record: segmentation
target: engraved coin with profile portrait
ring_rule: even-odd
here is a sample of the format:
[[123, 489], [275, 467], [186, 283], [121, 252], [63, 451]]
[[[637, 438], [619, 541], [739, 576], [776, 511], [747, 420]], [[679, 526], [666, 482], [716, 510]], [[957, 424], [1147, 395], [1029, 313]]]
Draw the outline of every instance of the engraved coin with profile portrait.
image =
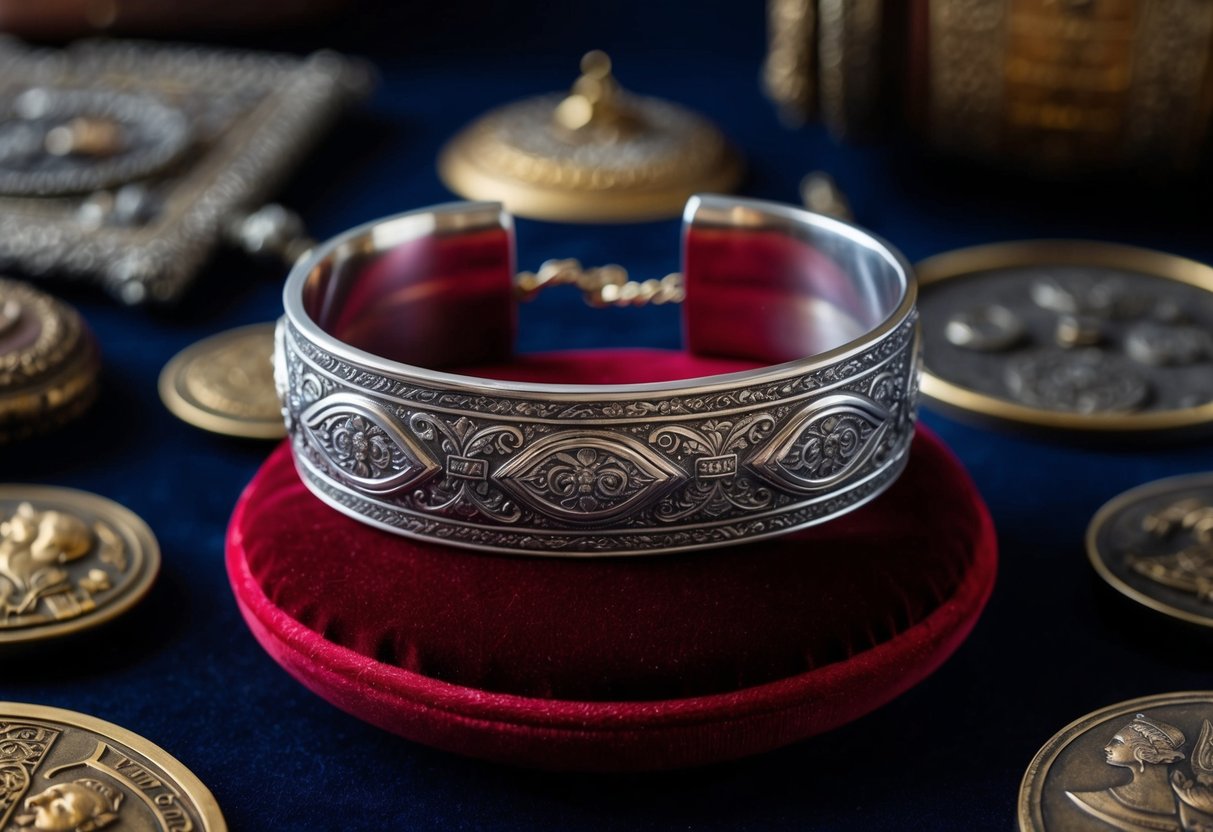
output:
[[0, 486], [0, 645], [34, 642], [93, 628], [126, 612], [147, 594], [160, 567], [158, 543], [144, 522], [124, 507], [94, 494], [62, 488], [6, 484]]
[[262, 439], [281, 439], [286, 431], [273, 376], [274, 325], [266, 323], [233, 329], [199, 341], [176, 355], [163, 369], [159, 382], [161, 398], [172, 413], [188, 423], [209, 431], [235, 437]]
[[1213, 628], [1213, 472], [1163, 479], [1134, 488], [1111, 500], [1096, 513], [1087, 530], [1086, 543], [1088, 556], [1095, 570], [1111, 587], [1139, 604], [1190, 624]]
[[1213, 828], [1213, 690], [1153, 695], [1112, 705], [1081, 717], [1053, 736], [1033, 758], [1021, 783], [1018, 802], [1018, 821], [1021, 832], [1099, 832], [1106, 829], [1127, 832], [1196, 832]]
[[214, 796], [192, 772], [162, 749], [133, 732], [85, 714], [31, 704], [0, 702], [0, 815], [0, 830], [11, 832], [92, 832], [110, 827], [116, 832], [226, 832], [226, 824]]

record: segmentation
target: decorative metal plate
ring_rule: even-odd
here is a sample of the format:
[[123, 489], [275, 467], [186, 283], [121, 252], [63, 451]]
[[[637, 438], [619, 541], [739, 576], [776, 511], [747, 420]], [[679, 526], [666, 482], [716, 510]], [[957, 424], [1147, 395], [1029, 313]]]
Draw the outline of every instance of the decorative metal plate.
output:
[[116, 41], [83, 42], [64, 50], [31, 49], [15, 41], [0, 38], [0, 263], [34, 276], [54, 272], [92, 277], [124, 303], [169, 302], [179, 298], [231, 223], [258, 206], [272, 193], [347, 102], [367, 92], [370, 77], [363, 67], [332, 53], [318, 53], [306, 58]]
[[1051, 241], [989, 245], [947, 253], [918, 264], [924, 355], [923, 391], [927, 401], [968, 417], [1015, 427], [1109, 435], [1156, 435], [1164, 431], [1191, 431], [1213, 425], [1213, 268], [1172, 255], [1103, 243]]

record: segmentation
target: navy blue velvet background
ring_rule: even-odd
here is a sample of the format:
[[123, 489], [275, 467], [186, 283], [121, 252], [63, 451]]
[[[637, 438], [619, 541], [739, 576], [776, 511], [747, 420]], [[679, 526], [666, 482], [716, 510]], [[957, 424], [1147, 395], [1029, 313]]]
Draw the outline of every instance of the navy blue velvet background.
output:
[[[972, 637], [937, 674], [898, 701], [845, 729], [757, 759], [682, 773], [608, 777], [556, 776], [481, 764], [412, 745], [345, 716], [295, 683], [259, 649], [239, 618], [222, 566], [223, 536], [231, 506], [269, 447], [205, 434], [174, 420], [158, 402], [156, 374], [173, 353], [201, 337], [237, 325], [271, 319], [280, 312], [281, 271], [225, 254], [210, 264], [189, 303], [175, 312], [124, 309], [81, 288], [58, 286], [95, 327], [105, 355], [104, 392], [88, 418], [59, 434], [0, 450], [0, 479], [72, 486], [99, 492], [132, 508], [151, 524], [164, 550], [164, 572], [148, 600], [120, 623], [71, 642], [0, 654], [0, 698], [74, 708], [123, 725], [166, 747], [210, 784], [233, 829], [960, 829], [1010, 829], [1020, 777], [1034, 752], [1053, 732], [1085, 712], [1120, 699], [1171, 690], [1213, 687], [1207, 640], [1167, 628], [1107, 601], [1086, 563], [1081, 536], [1092, 511], [1117, 492], [1153, 478], [1213, 467], [1210, 444], [1144, 448], [1075, 448], [966, 427], [929, 413], [923, 417], [954, 448], [978, 482], [998, 525], [1003, 558], [995, 595]], [[383, 79], [373, 100], [326, 141], [283, 195], [320, 238], [374, 217], [449, 199], [432, 162], [441, 143], [468, 119], [503, 100], [567, 86], [581, 51], [598, 46], [612, 51], [621, 81], [634, 89], [677, 99], [714, 117], [750, 158], [747, 195], [795, 202], [799, 178], [811, 168], [826, 168], [848, 193], [859, 219], [915, 259], [962, 245], [1037, 236], [1081, 236], [1150, 246], [1213, 260], [1207, 178], [1162, 185], [1115, 179], [1093, 185], [1056, 185], [930, 162], [902, 147], [839, 148], [821, 130], [785, 131], [758, 90], [765, 17], [757, 0], [684, 4], [631, 0], [572, 10], [536, 3], [480, 5], [458, 0], [423, 9], [404, 4], [362, 5], [350, 19], [317, 29], [218, 40], [294, 50], [328, 45], [370, 56]], [[603, 228], [520, 221], [519, 265], [531, 268], [550, 256], [576, 256], [588, 263], [620, 262], [641, 276], [677, 269], [677, 224], [672, 222]], [[545, 297], [522, 311], [523, 349], [612, 344], [676, 345], [676, 310], [590, 311], [569, 293]]]

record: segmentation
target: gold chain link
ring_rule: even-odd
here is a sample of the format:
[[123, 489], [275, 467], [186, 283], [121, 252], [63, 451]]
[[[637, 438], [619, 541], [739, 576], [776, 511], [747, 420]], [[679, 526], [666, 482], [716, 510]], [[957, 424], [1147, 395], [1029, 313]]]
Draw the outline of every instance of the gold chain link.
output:
[[531, 300], [546, 286], [574, 285], [581, 291], [586, 302], [595, 307], [620, 306], [640, 306], [650, 304], [681, 303], [685, 296], [682, 275], [674, 272], [659, 280], [630, 281], [626, 270], [618, 265], [584, 268], [577, 259], [555, 259], [544, 262], [536, 272], [521, 272], [515, 278], [516, 295], [522, 300]]

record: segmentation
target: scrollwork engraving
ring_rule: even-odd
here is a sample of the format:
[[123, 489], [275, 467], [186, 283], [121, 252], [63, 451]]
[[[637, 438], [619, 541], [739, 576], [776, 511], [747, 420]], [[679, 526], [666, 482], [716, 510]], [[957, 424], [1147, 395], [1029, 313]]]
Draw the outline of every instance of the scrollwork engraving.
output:
[[[294, 443], [299, 469], [309, 487], [328, 502], [370, 523], [411, 535], [481, 548], [590, 554], [716, 545], [773, 534], [832, 516], [882, 491], [903, 467], [913, 428], [914, 402], [905, 400], [917, 371], [913, 316], [867, 350], [805, 373], [711, 389], [659, 392], [634, 399], [543, 397], [452, 388], [439, 389], [356, 365], [322, 350], [288, 324], [284, 336], [289, 408], [295, 412]], [[338, 439], [327, 424], [320, 435], [311, 427], [321, 411], [327, 418], [361, 416], [346, 429], [377, 428], [426, 466], [424, 471], [409, 469], [399, 451], [386, 468], [381, 453], [366, 460], [367, 470], [355, 470], [348, 449], [364, 445]]]
[[436, 472], [439, 466], [424, 448], [398, 427], [390, 414], [383, 407], [364, 397], [348, 394], [335, 394], [316, 403], [302, 414], [303, 428], [312, 440], [311, 447], [318, 452], [318, 459], [347, 482], [371, 493], [389, 493], [412, 485]]
[[650, 502], [686, 478], [685, 473], [643, 444], [624, 435], [600, 431], [571, 431], [551, 435], [540, 440], [503, 465], [493, 476], [504, 486], [537, 511], [576, 522], [591, 522], [612, 518]]
[[880, 446], [890, 425], [892, 414], [882, 405], [866, 397], [851, 393], [828, 396], [813, 402], [796, 413], [773, 438], [749, 463], [754, 470], [777, 483], [802, 494], [833, 487], [861, 468]]
[[480, 427], [464, 416], [450, 424], [424, 413], [415, 413], [410, 419], [410, 426], [419, 438], [429, 441], [437, 440], [446, 457], [446, 477], [435, 481], [428, 492], [418, 490], [413, 496], [417, 504], [429, 510], [441, 512], [449, 510], [457, 514], [471, 515], [479, 512], [499, 521], [511, 523], [519, 519], [521, 512], [513, 502], [487, 482], [488, 455], [508, 455], [523, 445], [524, 435], [519, 428], [509, 425], [491, 425]]
[[61, 732], [39, 725], [10, 722], [0, 722], [0, 828], [8, 820], [25, 795], [33, 781], [34, 773]]
[[700, 512], [713, 517], [726, 513], [730, 508], [752, 511], [768, 508], [773, 502], [773, 492], [743, 473], [739, 476], [738, 455], [765, 440], [777, 422], [769, 413], [758, 413], [731, 420], [710, 420], [697, 427], [682, 425], [664, 426], [650, 433], [649, 442], [669, 455], [685, 454], [684, 464], [692, 458], [695, 481], [677, 493], [663, 500], [656, 510], [656, 514], [662, 521], [677, 521]]

